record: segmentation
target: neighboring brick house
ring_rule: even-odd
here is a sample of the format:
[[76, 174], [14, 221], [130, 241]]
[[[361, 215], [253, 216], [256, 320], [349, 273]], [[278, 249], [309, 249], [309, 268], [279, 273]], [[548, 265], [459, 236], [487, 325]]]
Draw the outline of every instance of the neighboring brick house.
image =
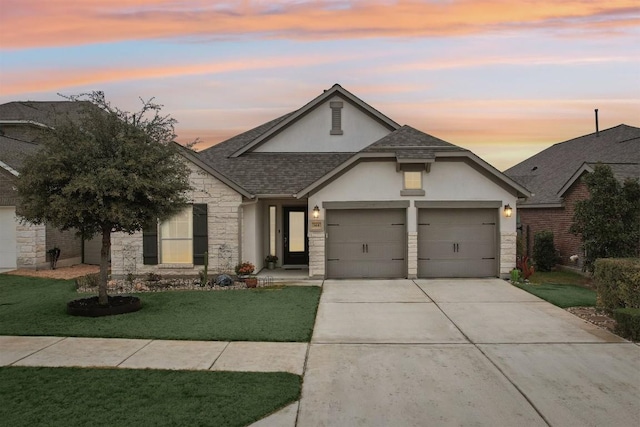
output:
[[58, 247], [61, 251], [58, 266], [66, 266], [80, 263], [89, 259], [96, 260], [94, 245], [84, 245], [81, 239], [76, 237], [75, 230], [61, 231], [49, 226], [28, 224], [21, 224], [17, 217], [20, 210], [19, 197], [14, 185], [25, 157], [36, 151], [44, 129], [55, 125], [56, 120], [62, 117], [78, 115], [78, 103], [63, 101], [61, 102], [12, 102], [0, 105], [0, 242], [0, 269], [13, 269], [17, 268], [38, 269], [49, 268], [48, 250]]
[[[518, 220], [524, 244], [528, 254], [532, 253], [535, 233], [548, 230], [553, 232], [555, 245], [560, 257], [560, 263], [564, 265], [582, 267], [583, 253], [580, 237], [569, 232], [573, 219], [575, 203], [589, 197], [588, 189], [582, 180], [582, 176], [593, 171], [593, 166], [597, 163], [602, 163], [610, 166], [618, 180], [623, 181], [628, 178], [640, 178], [640, 128], [622, 124], [615, 127], [556, 144], [505, 171], [505, 174], [521, 184], [533, 193], [527, 200], [518, 202]], [[575, 263], [569, 259], [574, 255], [578, 255], [578, 259]]]

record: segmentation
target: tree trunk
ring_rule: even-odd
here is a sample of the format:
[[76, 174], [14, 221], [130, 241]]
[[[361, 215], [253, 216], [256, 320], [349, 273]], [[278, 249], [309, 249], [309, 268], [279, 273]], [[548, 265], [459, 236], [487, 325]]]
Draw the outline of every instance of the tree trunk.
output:
[[102, 230], [102, 239], [100, 263], [100, 277], [98, 291], [99, 305], [108, 305], [107, 283], [108, 269], [108, 259], [110, 252], [110, 248], [111, 244], [110, 239], [111, 227], [104, 226]]

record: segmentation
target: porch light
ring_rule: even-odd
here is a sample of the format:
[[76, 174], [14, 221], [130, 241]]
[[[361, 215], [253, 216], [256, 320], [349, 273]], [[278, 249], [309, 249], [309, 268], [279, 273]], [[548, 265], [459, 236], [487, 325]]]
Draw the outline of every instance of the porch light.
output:
[[504, 214], [507, 218], [511, 217], [512, 213], [512, 209], [510, 205], [508, 204], [504, 206]]
[[313, 218], [315, 219], [319, 218], [320, 210], [318, 206], [316, 205], [313, 209]]

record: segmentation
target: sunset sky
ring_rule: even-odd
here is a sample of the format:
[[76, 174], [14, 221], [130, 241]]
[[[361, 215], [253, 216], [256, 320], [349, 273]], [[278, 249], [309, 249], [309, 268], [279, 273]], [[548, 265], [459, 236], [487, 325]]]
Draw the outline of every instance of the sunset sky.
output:
[[281, 1], [113, 0], [0, 0], [0, 103], [19, 100], [61, 100], [57, 93], [68, 95], [102, 89], [113, 104], [130, 111], [139, 107], [139, 98], [155, 97], [177, 121], [178, 141], [186, 142], [200, 136], [202, 149], [292, 110], [296, 110], [336, 82], [391, 118], [473, 151], [502, 171], [554, 143], [595, 131], [593, 108], [599, 108], [600, 130], [623, 123], [640, 127], [640, 3], [636, 0], [583, 1], [445, 0], [410, 1], [372, 0]]

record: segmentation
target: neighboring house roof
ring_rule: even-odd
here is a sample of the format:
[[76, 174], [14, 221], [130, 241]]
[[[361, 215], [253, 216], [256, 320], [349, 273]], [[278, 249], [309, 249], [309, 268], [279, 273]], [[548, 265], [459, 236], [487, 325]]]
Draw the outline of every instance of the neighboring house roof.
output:
[[78, 117], [83, 107], [89, 103], [85, 102], [62, 101], [16, 101], [0, 105], [0, 121], [14, 122], [24, 124], [37, 124], [53, 127], [60, 118], [68, 116], [72, 119]]
[[600, 131], [598, 135], [594, 133], [586, 135], [556, 144], [505, 171], [504, 173], [530, 190], [534, 195], [518, 205], [522, 207], [548, 207], [561, 206], [563, 193], [586, 171], [590, 172], [596, 163], [610, 164], [616, 177], [621, 180], [631, 177], [640, 177], [640, 128], [622, 124], [615, 127]]
[[[22, 166], [24, 158], [34, 152], [38, 149], [38, 144], [30, 142], [23, 141], [16, 139], [3, 136], [0, 136], [0, 162], [13, 170], [19, 170]], [[6, 166], [2, 167], [9, 170]]]

